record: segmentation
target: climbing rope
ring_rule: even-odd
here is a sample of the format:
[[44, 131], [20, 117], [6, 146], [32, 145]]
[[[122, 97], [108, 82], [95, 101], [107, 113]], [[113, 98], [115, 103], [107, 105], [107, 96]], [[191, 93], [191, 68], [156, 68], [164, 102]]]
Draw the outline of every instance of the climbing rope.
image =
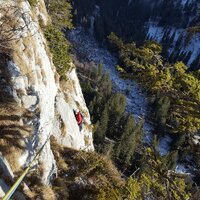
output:
[[49, 136], [45, 142], [41, 147], [35, 156], [32, 161], [29, 165], [25, 170], [22, 175], [21, 175], [10, 189], [3, 198], [3, 200], [9, 200], [12, 196], [20, 184], [23, 180], [24, 178], [31, 168], [36, 160], [38, 159], [42, 151], [50, 138], [50, 134]]

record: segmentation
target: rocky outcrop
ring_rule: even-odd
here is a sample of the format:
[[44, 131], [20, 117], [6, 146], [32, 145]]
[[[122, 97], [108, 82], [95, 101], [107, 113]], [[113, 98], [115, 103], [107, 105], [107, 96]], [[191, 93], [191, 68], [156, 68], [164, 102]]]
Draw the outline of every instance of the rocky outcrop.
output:
[[[55, 109], [56, 107], [56, 115], [54, 129], [54, 135], [57, 139], [60, 144], [77, 149], [88, 150], [93, 150], [92, 135], [92, 128], [90, 120], [90, 116], [84, 100], [84, 99], [79, 82], [76, 72], [75, 67], [72, 63], [72, 67], [68, 75], [68, 80], [61, 83], [61, 91], [58, 91], [55, 102], [56, 104]], [[74, 117], [74, 110], [80, 110], [84, 118], [84, 123], [82, 129], [79, 128]]]
[[[40, 24], [47, 25], [50, 21], [49, 17], [47, 14], [43, 0], [40, 0], [38, 4], [35, 8], [31, 8], [27, 0], [18, 2], [10, 0], [11, 1], [0, 1], [0, 7], [6, 9], [1, 11], [0, 22], [4, 20], [3, 16], [10, 15], [9, 19], [13, 19], [10, 31], [12, 32], [12, 37], [8, 42], [8, 46], [4, 45], [1, 49], [0, 62], [1, 91], [0, 114], [1, 137], [0, 150], [2, 157], [0, 164], [0, 169], [5, 173], [10, 171], [10, 174], [18, 172], [29, 164], [38, 150], [45, 142], [50, 135], [54, 135], [61, 145], [77, 149], [94, 150], [92, 137], [90, 117], [88, 110], [85, 103], [76, 73], [75, 67], [71, 63], [71, 68], [67, 75], [68, 79], [60, 83], [58, 75], [52, 61]], [[42, 182], [48, 184], [52, 175], [56, 173], [56, 163], [49, 141], [40, 155], [39, 166], [37, 162], [35, 167], [42, 166], [43, 171]], [[80, 131], [74, 116], [73, 109], [78, 109], [83, 113], [84, 119], [84, 128]], [[7, 187], [5, 181], [1, 179], [1, 190], [5, 192]], [[8, 13], [3, 12], [9, 9]]]

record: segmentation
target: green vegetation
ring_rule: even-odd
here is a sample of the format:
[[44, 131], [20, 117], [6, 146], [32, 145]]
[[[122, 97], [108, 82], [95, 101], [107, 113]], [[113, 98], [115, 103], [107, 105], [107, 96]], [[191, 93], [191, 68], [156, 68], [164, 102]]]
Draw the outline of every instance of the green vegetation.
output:
[[37, 5], [38, 1], [39, 0], [28, 0], [29, 3], [31, 7], [35, 7]]
[[[51, 144], [56, 160], [58, 164], [58, 172], [59, 170], [58, 178], [54, 179], [53, 186], [54, 190], [57, 195], [57, 199], [61, 198], [66, 199], [80, 200], [81, 199], [85, 200], [90, 199], [117, 199], [119, 195], [119, 189], [124, 186], [124, 182], [121, 178], [120, 174], [111, 161], [104, 156], [98, 154], [94, 152], [89, 152], [89, 153], [82, 151], [76, 151], [68, 148], [64, 148], [57, 144], [56, 140], [53, 137], [51, 140]], [[65, 174], [68, 174], [67, 179]]]
[[49, 45], [49, 47], [53, 57], [53, 62], [56, 67], [56, 69], [60, 76], [65, 79], [66, 77], [66, 73], [69, 69], [70, 67], [70, 63], [71, 59], [68, 50], [69, 52], [69, 44], [64, 35], [58, 28], [52, 25], [51, 25], [47, 27], [46, 26], [44, 33]]
[[[187, 64], [190, 59], [193, 52], [191, 51], [186, 52], [184, 48], [187, 42], [189, 42], [192, 36], [199, 31], [199, 9], [198, 2], [187, 0], [183, 5], [180, 0], [162, 0], [140, 1], [134, 0], [127, 4], [122, 0], [108, 1], [97, 1], [91, 0], [79, 1], [73, 0], [74, 11], [74, 21], [88, 28], [90, 25], [90, 21], [89, 17], [95, 8], [95, 4], [100, 5], [102, 11], [99, 17], [95, 17], [94, 30], [95, 38], [101, 42], [103, 42], [111, 32], [115, 32], [120, 38], [127, 42], [132, 41], [136, 42], [137, 45], [141, 45], [146, 39], [151, 39], [153, 35], [150, 34], [148, 26], [154, 23], [158, 25], [158, 27], [163, 27], [160, 41], [163, 46], [162, 56], [168, 59], [169, 62], [174, 62], [181, 61]], [[180, 34], [177, 41], [177, 35], [174, 31], [172, 35], [173, 30], [172, 27], [179, 29], [188, 29], [188, 39], [185, 39], [184, 34]], [[199, 69], [200, 60], [197, 61], [198, 65], [194, 67], [195, 63], [190, 63], [191, 69]], [[199, 58], [200, 54], [196, 57]]]
[[53, 62], [56, 67], [56, 69], [61, 78], [62, 79], [66, 79], [66, 74], [69, 69], [70, 69], [70, 65], [71, 59], [69, 53], [69, 48], [70, 46], [63, 32], [63, 28], [69, 28], [69, 29], [73, 27], [72, 22], [71, 8], [71, 4], [67, 1], [63, 0], [59, 1], [53, 0], [46, 0], [45, 2], [48, 12], [50, 15], [52, 19], [52, 25], [50, 25], [44, 28], [44, 33], [49, 45], [49, 47], [53, 57]]
[[[96, 69], [90, 66], [88, 70], [84, 69], [79, 72], [84, 73], [89, 79], [82, 79], [81, 82], [82, 90], [92, 118], [92, 122], [94, 126], [94, 141], [96, 149], [99, 153], [104, 153], [112, 158], [115, 162], [120, 164], [122, 170], [131, 166], [133, 162], [135, 152], [137, 148], [141, 143], [142, 138], [143, 134], [143, 121], [136, 123], [133, 116], [125, 112], [126, 103], [126, 99], [124, 95], [117, 93], [112, 92], [112, 84], [110, 79], [108, 75], [102, 73], [102, 65], [98, 65], [100, 66]], [[106, 142], [106, 138], [114, 142]], [[95, 83], [90, 80], [96, 80]], [[88, 77], [89, 73], [91, 75]], [[92, 73], [89, 71], [92, 70]]]
[[[197, 133], [200, 129], [200, 112], [198, 108], [200, 104], [200, 88], [199, 71], [194, 72], [190, 72], [182, 62], [178, 62], [174, 64], [165, 63], [160, 55], [162, 49], [160, 45], [153, 41], [146, 41], [142, 47], [137, 47], [135, 43], [125, 43], [112, 32], [109, 37], [110, 47], [113, 51], [117, 52], [119, 57], [119, 64], [116, 68], [124, 78], [134, 79], [147, 91], [152, 109], [150, 115], [151, 119], [155, 121], [157, 133], [161, 135], [167, 133], [173, 137], [174, 141], [169, 154], [160, 158], [158, 156], [154, 157], [154, 161], [158, 159], [160, 163], [159, 167], [154, 170], [154, 166], [147, 164], [147, 169], [149, 170], [144, 169], [144, 160], [140, 146], [132, 156], [132, 162], [136, 163], [134, 167], [138, 166], [142, 168], [142, 173], [134, 183], [134, 187], [139, 188], [138, 191], [145, 191], [147, 189], [136, 186], [136, 182], [140, 186], [144, 183], [148, 183], [150, 187], [156, 187], [154, 183], [149, 182], [147, 179], [151, 180], [155, 180], [155, 177], [159, 179], [156, 183], [160, 182], [161, 178], [164, 182], [155, 189], [156, 193], [155, 200], [164, 196], [165, 198], [169, 198], [164, 187], [168, 184], [174, 182], [171, 186], [176, 191], [177, 184], [185, 191], [185, 182], [175, 183], [177, 179], [173, 176], [172, 180], [165, 179], [166, 175], [162, 174], [161, 171], [166, 173], [169, 170], [174, 170], [178, 159], [181, 159], [181, 154], [186, 155], [192, 151], [191, 145], [188, 140], [192, 135]], [[121, 160], [125, 161], [127, 156], [126, 149], [127, 149], [128, 139], [123, 138], [124, 144], [121, 155]], [[173, 199], [187, 199], [186, 195], [183, 191], [178, 194], [173, 193]], [[136, 199], [140, 199], [141, 192], [139, 192]], [[195, 152], [194, 156], [196, 160], [198, 160], [198, 156]], [[183, 197], [176, 197], [181, 194], [182, 192]], [[145, 161], [149, 161], [146, 157]]]
[[198, 72], [188, 72], [187, 68], [181, 61], [174, 64], [165, 63], [160, 55], [162, 49], [160, 45], [155, 42], [151, 41], [146, 42], [142, 47], [137, 48], [135, 43], [125, 43], [112, 32], [109, 37], [110, 45], [113, 50], [118, 52], [121, 63], [121, 66], [116, 68], [121, 72], [122, 76], [135, 79], [151, 94], [152, 104], [153, 102], [158, 111], [153, 114], [157, 120], [161, 125], [169, 128], [171, 132], [178, 133], [182, 133], [195, 134], [200, 128], [200, 113], [199, 109], [200, 101], [200, 81], [197, 77]]
[[122, 179], [120, 174], [111, 161], [106, 157], [93, 152], [88, 152], [78, 151], [63, 147], [58, 144], [55, 138], [51, 137], [51, 146], [57, 163], [58, 171], [58, 176], [52, 181], [52, 187], [44, 187], [32, 174], [24, 180], [27, 182], [30, 180], [38, 184], [29, 184], [30, 191], [25, 193], [28, 199], [35, 199], [40, 198], [44, 200], [49, 199], [53, 199], [86, 200], [90, 199], [97, 200], [120, 200], [124, 199], [131, 200], [156, 199], [163, 199], [184, 200], [188, 199], [190, 195], [187, 190], [184, 178], [177, 177], [174, 173], [170, 174], [163, 165], [157, 154], [156, 154], [154, 150], [149, 148], [143, 152], [144, 157], [143, 160], [143, 168], [139, 169], [132, 174], [132, 176]]
[[[156, 199], [165, 199], [170, 198], [180, 200], [189, 198], [188, 188], [186, 188], [186, 183], [184, 179], [179, 177], [174, 173], [170, 174], [168, 170], [173, 168], [177, 158], [177, 151], [169, 155], [161, 157], [158, 154], [155, 149], [145, 148], [141, 142], [143, 135], [143, 121], [136, 123], [133, 116], [126, 113], [125, 108], [126, 102], [123, 95], [111, 92], [112, 86], [108, 76], [102, 73], [102, 66], [100, 65], [96, 70], [91, 66], [87, 66], [79, 69], [79, 73], [84, 74], [84, 76], [80, 76], [84, 95], [90, 111], [94, 125], [94, 141], [96, 150], [112, 159], [116, 165], [127, 177], [125, 180], [125, 185], [123, 185], [119, 188], [114, 188], [110, 191], [115, 191], [117, 198], [114, 196], [107, 196], [109, 191], [105, 191], [102, 189], [97, 199], [105, 200], [103, 199], [135, 199], [135, 200], [151, 198]], [[169, 106], [168, 99], [161, 99], [158, 108], [160, 111]], [[166, 113], [163, 112], [160, 119], [161, 123], [165, 123]], [[105, 94], [105, 88], [109, 88]]]
[[190, 194], [186, 192], [186, 185], [184, 179], [176, 177], [176, 175], [174, 174], [169, 174], [162, 162], [157, 156], [153, 149], [148, 148], [145, 153], [144, 160], [145, 158], [145, 169], [142, 169], [143, 172], [139, 174], [140, 175], [134, 177], [130, 177], [127, 181], [125, 189], [125, 197], [128, 199], [139, 200], [151, 198], [154, 199], [165, 199], [184, 200], [189, 199]]
[[52, 0], [45, 0], [45, 3], [49, 14], [50, 14], [52, 21], [53, 25], [54, 25], [60, 28], [69, 28], [69, 29], [73, 27], [72, 22], [72, 15], [71, 13], [72, 7], [69, 0], [58, 0], [60, 1]]
[[135, 123], [132, 115], [131, 115], [121, 119], [119, 128], [119, 132], [120, 130], [122, 134], [121, 136], [117, 141], [114, 147], [114, 153], [115, 151], [114, 158], [115, 160], [119, 162], [123, 167], [125, 169], [129, 166], [131, 166], [133, 162], [136, 150], [142, 146], [141, 142], [143, 134], [143, 124], [142, 122], [137, 124]]
[[[108, 75], [102, 73], [102, 66], [100, 65], [97, 70], [91, 68], [80, 71], [87, 77], [82, 79], [81, 83], [85, 98], [91, 114], [94, 127], [94, 138], [95, 146], [98, 152], [107, 155], [106, 157], [96, 153], [88, 153], [64, 148], [57, 144], [55, 139], [51, 138], [51, 144], [58, 167], [58, 177], [52, 181], [52, 187], [46, 188], [39, 183], [39, 187], [35, 187], [36, 184], [30, 185], [31, 190], [36, 192], [31, 197], [27, 194], [30, 199], [40, 198], [45, 199], [91, 199], [102, 200], [109, 199], [113, 200], [130, 199], [140, 200], [149, 198], [156, 199], [165, 199], [169, 198], [177, 200], [187, 199], [189, 196], [184, 179], [180, 178], [175, 174], [169, 174], [169, 169], [174, 163], [172, 160], [169, 164], [170, 156], [160, 158], [154, 149], [145, 149], [142, 144], [143, 130], [143, 120], [136, 123], [133, 116], [125, 112], [126, 103], [126, 99], [124, 95], [112, 92], [112, 85]], [[187, 73], [181, 62], [176, 65], [178, 71], [172, 71], [170, 66], [165, 67], [160, 56], [162, 49], [159, 45], [153, 42], [148, 42], [141, 48], [137, 48], [134, 43], [126, 44], [112, 33], [110, 39], [116, 51], [119, 52], [121, 61], [117, 68], [124, 76], [129, 77], [144, 79], [143, 86], [148, 88], [149, 92], [153, 93], [154, 97], [153, 102], [156, 108], [154, 115], [155, 119], [159, 122], [159, 126], [165, 128], [169, 123], [174, 132], [183, 132], [177, 117], [174, 113], [180, 111], [174, 110], [174, 101], [178, 100], [177, 96], [171, 96], [171, 92], [175, 90], [181, 90], [178, 81], [179, 77]], [[52, 18], [52, 25], [45, 27], [45, 36], [48, 42], [53, 57], [53, 61], [60, 76], [65, 79], [70, 66], [69, 45], [61, 30], [64, 28], [72, 28], [71, 19], [71, 6], [68, 1], [45, 0], [47, 9]], [[125, 172], [129, 177], [122, 179], [120, 174], [108, 157], [112, 159], [121, 171]], [[189, 86], [188, 90], [197, 100], [199, 97], [193, 90], [193, 85], [196, 79]], [[188, 86], [188, 77], [180, 80]], [[51, 197], [45, 197], [46, 189]], [[192, 128], [188, 126], [189, 132], [195, 132]], [[173, 155], [175, 160], [177, 157], [177, 150]], [[133, 173], [134, 169], [140, 169]]]

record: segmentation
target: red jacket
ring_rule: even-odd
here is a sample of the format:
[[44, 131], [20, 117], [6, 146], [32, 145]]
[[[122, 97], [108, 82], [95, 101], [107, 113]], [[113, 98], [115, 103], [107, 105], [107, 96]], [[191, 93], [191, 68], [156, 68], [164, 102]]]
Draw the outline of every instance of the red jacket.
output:
[[75, 115], [78, 125], [80, 125], [82, 123], [83, 119], [82, 114], [81, 116], [80, 110], [76, 115], [76, 117]]

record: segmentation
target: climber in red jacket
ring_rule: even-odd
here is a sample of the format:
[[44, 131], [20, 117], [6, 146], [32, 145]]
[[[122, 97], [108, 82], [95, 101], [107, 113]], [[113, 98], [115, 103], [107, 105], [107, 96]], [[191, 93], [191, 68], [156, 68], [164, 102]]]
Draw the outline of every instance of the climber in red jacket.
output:
[[83, 118], [80, 112], [81, 111], [76, 112], [76, 116], [75, 114], [76, 118], [78, 124], [79, 126], [82, 122]]
[[77, 111], [73, 112], [75, 113], [75, 118], [76, 116], [77, 123], [81, 132], [82, 129], [83, 117], [81, 113], [79, 112], [81, 111]]

